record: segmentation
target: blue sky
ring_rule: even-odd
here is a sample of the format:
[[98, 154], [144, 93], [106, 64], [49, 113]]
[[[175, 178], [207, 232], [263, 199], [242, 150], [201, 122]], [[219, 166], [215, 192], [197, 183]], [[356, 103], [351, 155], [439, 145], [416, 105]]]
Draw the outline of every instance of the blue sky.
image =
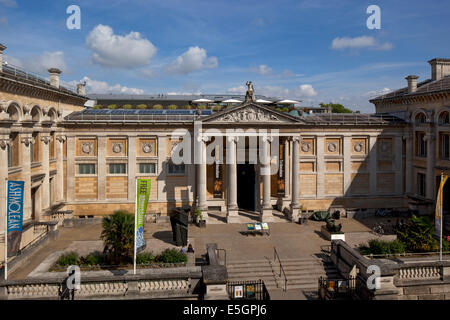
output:
[[[88, 92], [161, 93], [243, 93], [245, 81], [254, 81], [255, 93], [303, 100], [302, 105], [316, 105], [320, 102], [339, 102], [348, 107], [365, 112], [374, 112], [373, 107], [368, 101], [373, 95], [406, 86], [405, 75], [416, 74], [423, 80], [430, 78], [430, 69], [427, 61], [435, 57], [450, 58], [450, 18], [450, 2], [441, 0], [417, 1], [296, 0], [259, 1], [177, 0], [151, 1], [147, 0], [71, 1], [46, 1], [0, 0], [0, 42], [8, 47], [5, 53], [7, 62], [45, 75], [45, 70], [52, 65], [64, 70], [62, 77], [65, 82], [74, 84], [84, 79], [88, 84]], [[67, 6], [77, 4], [81, 10], [81, 30], [70, 30], [66, 28]], [[365, 24], [369, 15], [365, 12], [369, 5], [378, 5], [381, 9], [381, 30], [369, 30]]]

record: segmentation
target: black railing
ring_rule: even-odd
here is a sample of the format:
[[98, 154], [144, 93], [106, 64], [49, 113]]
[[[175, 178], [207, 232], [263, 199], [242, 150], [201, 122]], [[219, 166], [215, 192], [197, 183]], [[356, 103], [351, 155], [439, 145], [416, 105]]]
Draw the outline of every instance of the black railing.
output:
[[227, 284], [227, 291], [229, 296], [231, 300], [270, 300], [270, 296], [266, 287], [262, 279], [255, 281], [251, 281], [229, 282]]
[[279, 268], [279, 276], [280, 280], [282, 275], [284, 276], [284, 291], [287, 291], [287, 281], [288, 283], [287, 277], [285, 272], [278, 254], [276, 249], [274, 246], [274, 263], [277, 259], [278, 260]]
[[342, 278], [338, 279], [331, 279], [320, 277], [318, 281], [318, 291], [319, 299], [324, 300], [350, 299], [354, 299], [356, 288], [356, 278], [350, 277], [347, 279]]

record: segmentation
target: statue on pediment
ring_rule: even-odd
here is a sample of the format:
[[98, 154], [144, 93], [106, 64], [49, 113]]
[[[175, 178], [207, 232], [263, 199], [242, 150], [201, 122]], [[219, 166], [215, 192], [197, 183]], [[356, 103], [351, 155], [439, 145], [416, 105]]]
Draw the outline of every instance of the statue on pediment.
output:
[[254, 88], [252, 82], [253, 81], [248, 81], [247, 80], [246, 85], [248, 88], [247, 92], [246, 93], [245, 102], [256, 102], [256, 101], [254, 93]]

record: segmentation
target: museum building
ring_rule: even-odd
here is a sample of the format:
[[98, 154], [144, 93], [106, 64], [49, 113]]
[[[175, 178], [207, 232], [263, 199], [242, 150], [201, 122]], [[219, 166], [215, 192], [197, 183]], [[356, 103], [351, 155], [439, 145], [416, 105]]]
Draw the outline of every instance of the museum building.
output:
[[[248, 212], [263, 221], [297, 221], [300, 213], [321, 210], [340, 210], [343, 214], [389, 208], [432, 211], [441, 172], [450, 174], [450, 59], [431, 59], [431, 79], [419, 83], [416, 76], [407, 76], [407, 87], [370, 100], [376, 107], [376, 114], [343, 114], [321, 113], [299, 116], [277, 110], [269, 105], [257, 102], [251, 84], [244, 101], [216, 112], [209, 110], [101, 109], [84, 107], [89, 98], [85, 93], [84, 84], [78, 84], [77, 93], [60, 86], [60, 70], [51, 68], [49, 82], [2, 63], [2, 53], [6, 48], [0, 45], [0, 180], [25, 180], [24, 227], [21, 248], [27, 247], [44, 231], [39, 223], [56, 219], [68, 212], [75, 217], [86, 218], [107, 215], [118, 209], [134, 211], [136, 177], [151, 179], [151, 190], [147, 213], [154, 216], [170, 214], [175, 207], [192, 206], [201, 210], [207, 223], [216, 223], [218, 218], [229, 223], [241, 222], [241, 212]], [[3, 256], [5, 206], [0, 206], [0, 261]], [[191, 161], [180, 163], [173, 161], [174, 151]], [[0, 182], [0, 202], [5, 201], [5, 184]], [[216, 162], [194, 161], [196, 155], [202, 160], [211, 155]], [[177, 149], [188, 140], [190, 148]], [[227, 130], [233, 130], [234, 135], [226, 135]], [[450, 196], [447, 185], [446, 198]]]

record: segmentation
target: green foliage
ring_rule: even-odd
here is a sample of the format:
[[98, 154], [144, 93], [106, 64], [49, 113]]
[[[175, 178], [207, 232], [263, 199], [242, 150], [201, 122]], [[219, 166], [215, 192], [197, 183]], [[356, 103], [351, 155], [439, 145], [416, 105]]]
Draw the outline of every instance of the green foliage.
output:
[[125, 210], [119, 210], [114, 212], [111, 216], [107, 216], [103, 218], [102, 223], [103, 231], [102, 229], [101, 238], [104, 242], [104, 252], [109, 262], [113, 264], [127, 263], [132, 261], [134, 246], [134, 217]]
[[390, 241], [386, 241], [375, 239], [369, 241], [369, 246], [361, 246], [359, 249], [361, 254], [366, 255], [372, 254], [376, 255], [397, 254], [401, 254], [406, 252], [406, 245], [398, 240]]
[[157, 104], [153, 106], [153, 109], [155, 109], [159, 110], [163, 109], [163, 106], [159, 104]]
[[139, 264], [150, 264], [155, 262], [156, 257], [151, 253], [144, 252], [144, 253], [137, 254], [136, 259], [136, 263]]
[[181, 108], [184, 109], [188, 110], [193, 108], [192, 107], [191, 105], [185, 105]]
[[125, 104], [127, 105], [123, 105], [122, 108], [123, 109], [133, 109], [133, 106], [129, 104]]
[[79, 256], [78, 253], [74, 252], [67, 252], [69, 253], [62, 254], [58, 259], [56, 263], [58, 266], [67, 267], [65, 266], [77, 265]]
[[320, 102], [320, 106], [323, 108], [326, 108], [331, 107], [332, 113], [353, 113], [353, 111], [344, 107], [342, 104], [338, 104], [332, 103], [331, 102], [327, 104], [321, 103]]
[[170, 110], [175, 110], [179, 107], [176, 105], [172, 105], [174, 104], [168, 106], [169, 111]]
[[112, 105], [108, 105], [107, 108], [110, 109], [116, 109], [119, 107], [115, 104], [110, 104]]
[[187, 261], [187, 255], [178, 251], [177, 249], [165, 249], [158, 257], [157, 255], [157, 260], [158, 262], [171, 263], [186, 263]]
[[100, 252], [96, 251], [89, 254], [85, 257], [80, 257], [79, 262], [80, 265], [95, 266], [104, 264], [105, 260], [105, 255]]
[[439, 245], [438, 241], [434, 237], [435, 227], [433, 222], [427, 216], [419, 217], [413, 215], [405, 226], [401, 229], [397, 231], [397, 235], [398, 239], [405, 244], [408, 251], [411, 252], [429, 252], [437, 250]]
[[137, 109], [147, 109], [147, 105], [143, 104], [139, 104], [137, 107]]
[[215, 106], [213, 106], [212, 110], [215, 112], [217, 112], [221, 110], [221, 107], [217, 105]]
[[104, 107], [101, 105], [96, 105], [92, 108], [95, 109], [101, 109]]
[[197, 109], [204, 110], [206, 109], [206, 106], [202, 105], [198, 105], [197, 108]]
[[196, 209], [193, 213], [193, 216], [196, 217], [200, 220], [202, 219], [202, 211], [200, 209]]

